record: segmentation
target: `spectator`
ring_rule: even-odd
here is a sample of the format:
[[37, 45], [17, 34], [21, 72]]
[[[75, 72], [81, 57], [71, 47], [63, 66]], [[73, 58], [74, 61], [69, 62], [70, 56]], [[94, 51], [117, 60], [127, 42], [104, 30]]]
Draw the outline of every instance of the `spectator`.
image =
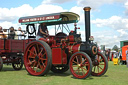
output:
[[19, 27], [17, 32], [18, 38], [19, 40], [24, 39], [24, 33], [21, 28], [22, 27]]
[[117, 58], [117, 52], [114, 53], [114, 58]]
[[0, 39], [4, 39], [8, 37], [3, 33], [3, 30], [1, 26], [0, 27]]
[[14, 27], [11, 27], [9, 28], [10, 32], [8, 38], [9, 39], [14, 39], [15, 38], [15, 34]]

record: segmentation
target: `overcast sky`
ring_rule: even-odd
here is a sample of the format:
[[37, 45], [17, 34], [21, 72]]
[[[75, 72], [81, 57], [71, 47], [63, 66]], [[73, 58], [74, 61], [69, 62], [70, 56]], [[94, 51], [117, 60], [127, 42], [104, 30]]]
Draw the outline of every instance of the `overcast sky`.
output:
[[[93, 35], [95, 39], [95, 42], [97, 42], [99, 46], [100, 45], [106, 45], [106, 47], [113, 47], [114, 45], [118, 45], [120, 48], [120, 41], [124, 40], [128, 40], [127, 35], [128, 37], [128, 1], [126, 0], [0, 0], [0, 26], [2, 26], [4, 28], [8, 28], [13, 25], [16, 30], [19, 26], [24, 28], [25, 30], [24, 26], [21, 26], [19, 22], [18, 24], [18, 20], [20, 17], [27, 16], [36, 15], [54, 13], [67, 11], [74, 12], [80, 15], [80, 20], [78, 24], [78, 27], [82, 28], [78, 31], [82, 33], [82, 38], [84, 41], [84, 13], [83, 9], [85, 6], [89, 6], [92, 8], [91, 11], [91, 35]], [[53, 34], [53, 30], [55, 29], [49, 29], [50, 33]]]

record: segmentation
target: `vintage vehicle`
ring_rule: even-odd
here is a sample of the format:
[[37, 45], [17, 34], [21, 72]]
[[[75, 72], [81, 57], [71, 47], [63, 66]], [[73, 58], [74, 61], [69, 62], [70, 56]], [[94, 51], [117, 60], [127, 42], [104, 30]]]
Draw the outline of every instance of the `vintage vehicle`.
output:
[[[22, 17], [19, 19], [19, 23], [20, 23], [23, 25], [27, 25], [26, 28], [26, 29], [30, 35], [34, 34], [35, 35], [30, 37], [33, 38], [35, 38], [36, 30], [37, 25], [44, 23], [48, 26], [52, 26], [55, 25], [55, 35], [49, 35], [48, 37], [44, 38], [43, 37], [38, 40], [30, 41], [32, 42], [28, 43], [24, 52], [24, 63], [25, 67], [29, 74], [36, 76], [44, 75], [50, 71], [48, 70], [50, 70], [55, 73], [61, 73], [65, 72], [69, 69], [74, 77], [79, 78], [86, 78], [90, 76], [91, 75], [96, 76], [100, 76], [105, 74], [108, 68], [108, 63], [106, 57], [100, 52], [98, 52], [98, 49], [97, 44], [93, 43], [93, 38], [90, 34], [91, 29], [90, 28], [90, 7], [86, 7], [84, 8], [85, 14], [85, 27], [86, 25], [85, 31], [86, 37], [86, 41], [81, 41], [81, 34], [77, 34], [77, 29], [80, 29], [75, 25], [75, 27], [73, 31], [70, 31], [69, 27], [68, 26], [69, 23], [77, 23], [78, 22], [80, 18], [78, 14], [70, 12], [65, 12], [57, 13], [42, 15], [32, 16]], [[67, 34], [63, 32], [65, 32], [64, 29], [66, 29], [69, 33]], [[61, 32], [59, 31], [58, 33], [58, 30], [61, 30]]]
[[[27, 44], [27, 40], [12, 39], [9, 38], [10, 34], [11, 35], [9, 31], [11, 30], [8, 29], [3, 29], [3, 32], [1, 33], [0, 34], [0, 72], [2, 70], [3, 66], [3, 64], [7, 64], [8, 65], [12, 64], [12, 68], [13, 66], [14, 70], [18, 70], [22, 69], [23, 65], [23, 53], [25, 48], [25, 44]], [[8, 33], [6, 34], [3, 33], [4, 31], [4, 30]], [[16, 36], [20, 36], [22, 35], [18, 35]]]

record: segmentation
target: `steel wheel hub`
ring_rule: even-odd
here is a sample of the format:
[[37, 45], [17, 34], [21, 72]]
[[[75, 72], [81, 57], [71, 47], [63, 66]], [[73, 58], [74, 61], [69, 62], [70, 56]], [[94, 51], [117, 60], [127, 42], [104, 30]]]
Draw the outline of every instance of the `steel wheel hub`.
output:
[[37, 57], [36, 55], [35, 60], [38, 61], [39, 59], [38, 55]]

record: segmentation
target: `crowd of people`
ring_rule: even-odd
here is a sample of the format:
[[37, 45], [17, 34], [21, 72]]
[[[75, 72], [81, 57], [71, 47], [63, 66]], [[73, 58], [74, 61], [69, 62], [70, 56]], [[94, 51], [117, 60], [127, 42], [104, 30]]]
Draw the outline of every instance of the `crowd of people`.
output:
[[20, 26], [17, 31], [16, 29], [15, 31], [14, 27], [10, 27], [9, 29], [3, 29], [1, 25], [0, 27], [0, 39], [19, 39], [20, 40], [25, 38], [25, 36], [24, 38], [25, 34], [22, 30]]
[[[20, 26], [17, 31], [16, 29], [15, 31], [14, 27], [10, 27], [9, 29], [3, 29], [1, 25], [0, 28], [0, 39], [17, 39], [22, 40], [20, 39], [25, 39], [25, 34], [22, 30]], [[36, 40], [38, 40], [38, 39], [43, 37], [44, 38], [48, 37], [49, 33], [47, 27], [45, 23], [41, 23], [39, 26], [38, 32], [37, 33]], [[7, 32], [7, 30], [8, 30], [8, 31]]]

